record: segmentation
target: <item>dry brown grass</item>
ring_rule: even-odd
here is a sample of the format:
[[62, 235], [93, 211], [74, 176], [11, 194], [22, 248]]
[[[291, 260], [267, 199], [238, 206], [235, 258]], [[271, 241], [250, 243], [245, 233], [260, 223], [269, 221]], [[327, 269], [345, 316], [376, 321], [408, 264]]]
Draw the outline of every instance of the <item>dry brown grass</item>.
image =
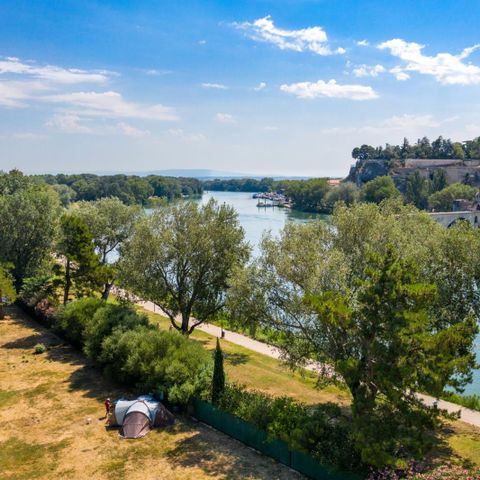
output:
[[[108, 396], [116, 398], [127, 393], [109, 382], [79, 354], [45, 329], [29, 319], [15, 308], [11, 308], [6, 319], [0, 322], [0, 477], [5, 480], [38, 479], [156, 479], [160, 480], [247, 479], [265, 480], [303, 478], [297, 474], [220, 433], [186, 419], [179, 419], [175, 426], [165, 430], [154, 430], [140, 440], [121, 440], [116, 430], [106, 430], [103, 417], [103, 400]], [[33, 347], [38, 343], [43, 343], [49, 348], [45, 354], [33, 355]]]

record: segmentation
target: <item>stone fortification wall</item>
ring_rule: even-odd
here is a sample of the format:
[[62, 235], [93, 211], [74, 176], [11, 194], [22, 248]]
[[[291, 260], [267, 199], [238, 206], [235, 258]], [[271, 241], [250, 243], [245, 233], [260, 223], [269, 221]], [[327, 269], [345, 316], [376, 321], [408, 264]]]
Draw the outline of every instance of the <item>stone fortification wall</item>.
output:
[[405, 159], [405, 168], [422, 168], [443, 167], [451, 165], [460, 165], [464, 162], [459, 159]]

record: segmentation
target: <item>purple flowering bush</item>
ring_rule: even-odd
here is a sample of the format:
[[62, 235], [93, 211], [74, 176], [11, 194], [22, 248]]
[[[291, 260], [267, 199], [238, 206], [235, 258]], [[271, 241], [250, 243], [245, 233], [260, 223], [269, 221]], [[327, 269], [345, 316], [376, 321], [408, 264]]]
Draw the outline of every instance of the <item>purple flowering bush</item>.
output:
[[403, 470], [398, 470], [387, 468], [371, 472], [367, 480], [480, 480], [480, 468], [467, 469], [463, 467], [447, 464], [426, 472], [420, 473], [418, 464], [411, 463], [407, 469]]

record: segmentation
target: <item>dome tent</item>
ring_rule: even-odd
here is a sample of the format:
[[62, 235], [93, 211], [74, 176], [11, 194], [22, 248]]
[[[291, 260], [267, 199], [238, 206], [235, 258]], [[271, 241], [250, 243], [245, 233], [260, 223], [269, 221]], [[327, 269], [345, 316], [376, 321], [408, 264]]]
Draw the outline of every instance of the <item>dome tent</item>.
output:
[[170, 425], [174, 423], [174, 417], [162, 404], [151, 396], [147, 395], [138, 397], [136, 400], [130, 400], [120, 399], [114, 402], [114, 406], [109, 423], [112, 426], [122, 426], [120, 435], [125, 438], [140, 438], [146, 435], [152, 427], [158, 427]]

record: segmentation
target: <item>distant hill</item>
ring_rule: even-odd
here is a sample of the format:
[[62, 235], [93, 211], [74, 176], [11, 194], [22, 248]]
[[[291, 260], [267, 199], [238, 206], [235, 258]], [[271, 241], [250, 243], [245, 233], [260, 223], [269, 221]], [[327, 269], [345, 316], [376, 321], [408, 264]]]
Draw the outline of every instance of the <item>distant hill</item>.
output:
[[156, 175], [176, 177], [188, 177], [201, 179], [212, 178], [252, 178], [252, 175], [242, 173], [225, 171], [205, 169], [168, 169], [166, 170], [160, 170], [148, 172], [138, 172], [137, 174], [142, 176], [151, 174]]
[[118, 173], [129, 175], [135, 175], [142, 176], [155, 175], [173, 177], [182, 177], [195, 178], [201, 180], [224, 179], [237, 179], [246, 178], [259, 180], [266, 177], [272, 178], [276, 180], [289, 179], [298, 179], [298, 180], [310, 178], [306, 176], [283, 176], [268, 174], [261, 175], [217, 170], [207, 169], [168, 169], [164, 170], [140, 171], [118, 172], [94, 172], [99, 175], [110, 175]]

